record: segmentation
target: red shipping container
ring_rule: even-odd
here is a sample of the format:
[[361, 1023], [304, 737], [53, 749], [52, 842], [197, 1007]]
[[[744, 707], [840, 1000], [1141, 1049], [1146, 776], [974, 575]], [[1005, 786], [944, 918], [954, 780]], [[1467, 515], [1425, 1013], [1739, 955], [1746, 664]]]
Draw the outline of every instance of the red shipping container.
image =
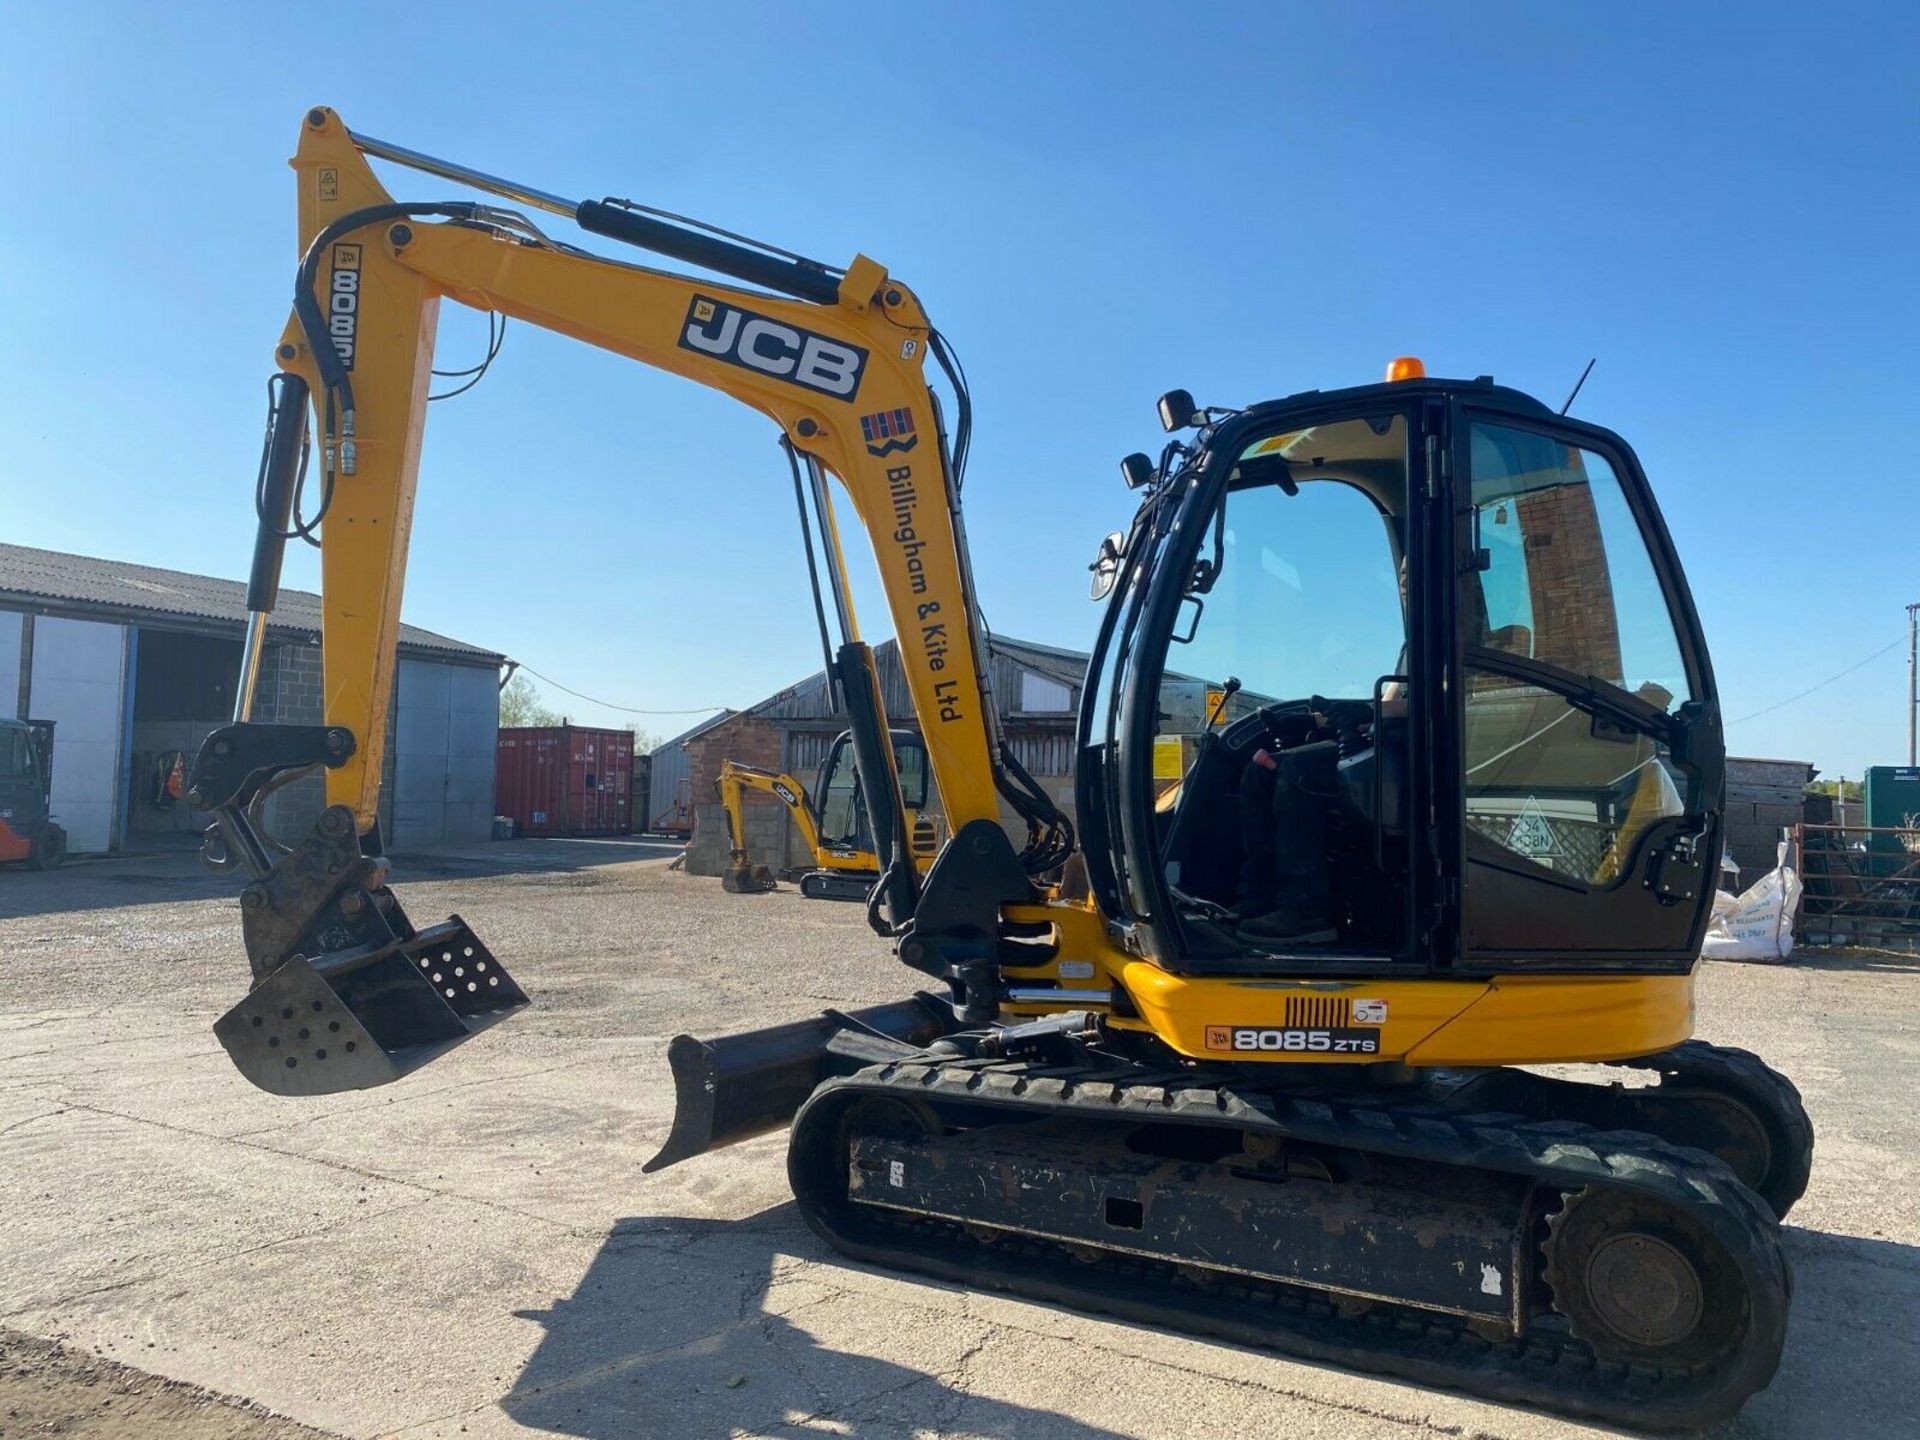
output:
[[498, 733], [495, 813], [513, 818], [520, 834], [530, 836], [592, 836], [630, 833], [633, 734], [626, 730], [561, 726], [501, 728]]

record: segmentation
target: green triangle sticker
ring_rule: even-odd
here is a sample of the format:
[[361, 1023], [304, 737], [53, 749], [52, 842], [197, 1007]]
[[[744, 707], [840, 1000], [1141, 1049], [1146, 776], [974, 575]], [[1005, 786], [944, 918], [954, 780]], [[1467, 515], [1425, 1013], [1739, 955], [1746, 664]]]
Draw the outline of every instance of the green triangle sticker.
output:
[[1534, 797], [1529, 796], [1519, 815], [1513, 821], [1505, 842], [1508, 848], [1531, 859], [1540, 860], [1561, 855], [1564, 851], [1557, 833]]

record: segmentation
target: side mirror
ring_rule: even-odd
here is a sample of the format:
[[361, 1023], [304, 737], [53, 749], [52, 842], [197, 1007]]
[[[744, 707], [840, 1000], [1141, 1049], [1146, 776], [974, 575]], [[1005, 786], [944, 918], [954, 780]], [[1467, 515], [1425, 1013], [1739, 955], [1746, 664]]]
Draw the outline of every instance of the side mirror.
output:
[[1155, 476], [1155, 466], [1150, 457], [1140, 451], [1125, 456], [1121, 462], [1122, 478], [1129, 489], [1137, 489], [1150, 482]]
[[1164, 429], [1170, 433], [1193, 427], [1202, 422], [1200, 412], [1190, 392], [1183, 389], [1177, 389], [1164, 393], [1158, 400], [1158, 413]]
[[1107, 597], [1114, 587], [1123, 555], [1124, 535], [1118, 531], [1111, 533], [1102, 540], [1095, 560], [1089, 567], [1093, 577], [1090, 588], [1090, 599], [1097, 602]]

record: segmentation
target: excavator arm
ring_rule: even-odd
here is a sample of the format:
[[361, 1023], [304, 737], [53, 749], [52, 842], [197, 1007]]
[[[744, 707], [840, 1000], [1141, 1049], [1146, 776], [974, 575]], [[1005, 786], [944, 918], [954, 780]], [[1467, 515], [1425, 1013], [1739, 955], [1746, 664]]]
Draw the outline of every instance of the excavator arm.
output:
[[[301, 254], [292, 313], [276, 352], [275, 398], [257, 495], [260, 529], [248, 602], [252, 615], [235, 724], [208, 737], [191, 776], [191, 799], [214, 816], [209, 862], [251, 874], [241, 902], [256, 991], [216, 1028], [245, 1073], [268, 1088], [321, 1091], [393, 1080], [497, 1015], [486, 993], [523, 998], [491, 956], [482, 988], [456, 962], [485, 952], [461, 922], [417, 932], [387, 886], [377, 819], [384, 741], [439, 309], [444, 299], [548, 329], [714, 388], [769, 416], [805, 471], [819, 518], [842, 642], [833, 663], [856, 746], [882, 872], [869, 909], [911, 965], [959, 984], [991, 967], [997, 905], [1029, 898], [1025, 873], [998, 823], [1000, 792], [1030, 813], [1029, 869], [1059, 862], [1071, 828], [1002, 762], [944, 423], [923, 369], [939, 339], [914, 293], [863, 255], [840, 271], [617, 201], [571, 201], [352, 134], [333, 111], [308, 111], [295, 158]], [[927, 880], [952, 896], [916, 928], [921, 897], [878, 680], [849, 602], [828, 477], [833, 477], [870, 539], [929, 763], [955, 834], [969, 837], [953, 881]], [[323, 579], [324, 724], [305, 727], [254, 724], [251, 696], [285, 542], [297, 533], [319, 544]], [[609, 259], [548, 237], [522, 213], [471, 202], [395, 202], [370, 169], [373, 154], [570, 217], [583, 229], [764, 287], [756, 290]], [[266, 833], [259, 807], [274, 788], [313, 768], [324, 769], [328, 807], [314, 833], [287, 846]], [[355, 1043], [313, 1044], [320, 1016]], [[994, 998], [978, 983], [971, 1009], [990, 1015]], [[309, 398], [318, 434], [306, 475]], [[318, 490], [306, 517], [299, 496]]]
[[587, 201], [572, 207], [583, 227], [653, 249], [675, 243], [681, 257], [733, 268], [796, 293], [774, 296], [607, 259], [530, 235], [479, 206], [427, 223], [398, 213], [350, 132], [330, 110], [310, 113], [297, 157], [304, 284], [326, 325], [300, 303], [278, 350], [282, 367], [301, 375], [317, 398], [331, 495], [321, 534], [327, 722], [353, 731], [357, 751], [328, 775], [328, 802], [349, 805], [363, 834], [373, 823], [438, 309], [443, 298], [549, 329], [719, 390], [768, 415], [802, 457], [835, 477], [872, 540], [915, 711], [923, 718], [932, 768], [956, 823], [996, 816], [992, 722], [976, 647], [978, 629], [934, 398], [923, 373], [933, 330], [916, 296], [875, 262], [859, 256], [840, 275], [712, 240], [610, 202]]
[[731, 852], [729, 867], [723, 878], [724, 888], [733, 893], [754, 893], [773, 888], [773, 874], [750, 864], [746, 838], [745, 795], [751, 790], [771, 796], [787, 806], [811, 856], [817, 860], [822, 850], [817, 819], [804, 789], [792, 775], [739, 764], [729, 759], [723, 761], [715, 783], [727, 819]]

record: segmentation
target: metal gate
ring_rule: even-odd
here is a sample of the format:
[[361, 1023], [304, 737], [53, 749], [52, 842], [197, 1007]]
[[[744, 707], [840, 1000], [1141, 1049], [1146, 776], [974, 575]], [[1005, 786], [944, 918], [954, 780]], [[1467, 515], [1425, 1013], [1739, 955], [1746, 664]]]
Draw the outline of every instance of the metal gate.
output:
[[1920, 944], [1920, 828], [1802, 824], [1794, 830], [1804, 888], [1798, 933], [1808, 944], [1861, 945], [1910, 950]]

